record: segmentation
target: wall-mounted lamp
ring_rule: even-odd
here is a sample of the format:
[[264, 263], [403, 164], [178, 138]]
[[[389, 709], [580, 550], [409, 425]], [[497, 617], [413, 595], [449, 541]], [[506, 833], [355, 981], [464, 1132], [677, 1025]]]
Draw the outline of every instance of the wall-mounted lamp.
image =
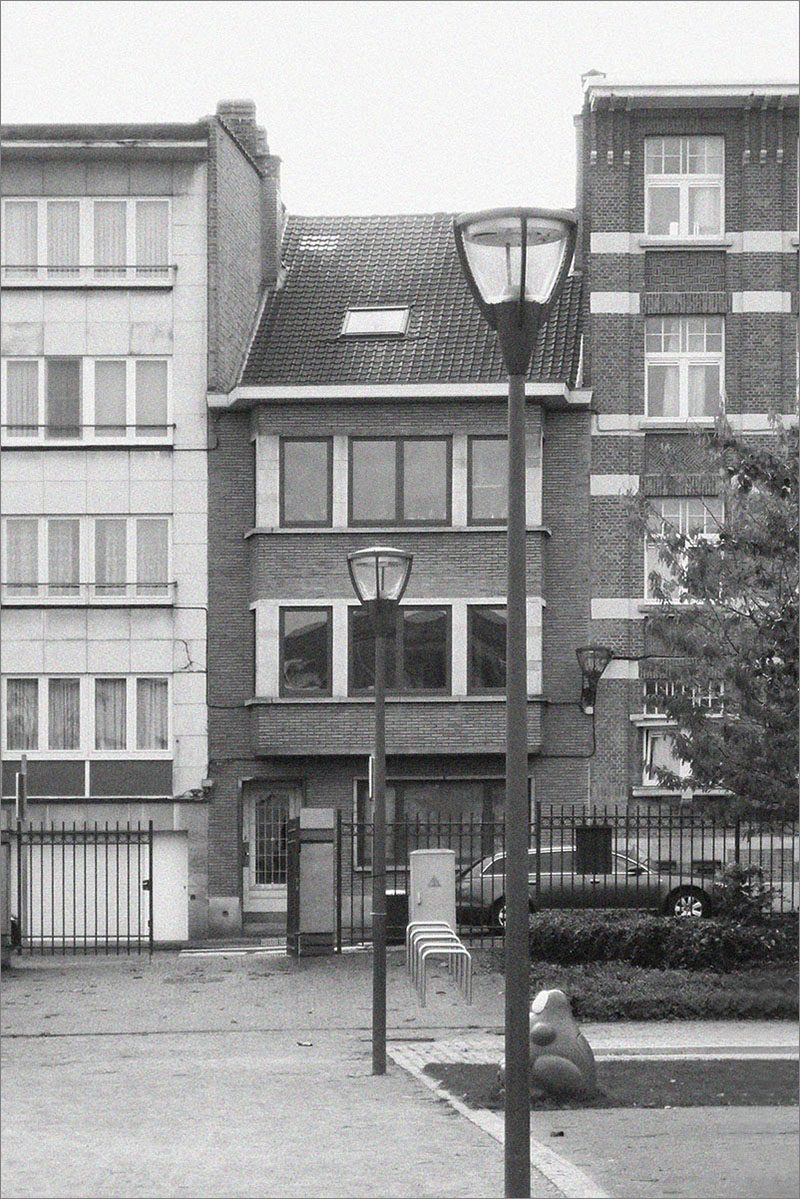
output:
[[585, 714], [593, 714], [596, 697], [597, 685], [600, 679], [613, 656], [613, 651], [607, 647], [599, 646], [585, 646], [577, 649], [576, 654], [582, 674], [582, 687], [580, 705]]

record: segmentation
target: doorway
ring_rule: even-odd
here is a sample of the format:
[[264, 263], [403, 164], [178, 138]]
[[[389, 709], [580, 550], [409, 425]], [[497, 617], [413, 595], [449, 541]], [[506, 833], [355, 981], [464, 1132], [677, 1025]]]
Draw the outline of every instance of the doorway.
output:
[[287, 822], [299, 814], [302, 803], [302, 786], [296, 782], [274, 782], [258, 780], [243, 783], [243, 830], [244, 850], [243, 873], [243, 913], [262, 913], [285, 912], [287, 903]]

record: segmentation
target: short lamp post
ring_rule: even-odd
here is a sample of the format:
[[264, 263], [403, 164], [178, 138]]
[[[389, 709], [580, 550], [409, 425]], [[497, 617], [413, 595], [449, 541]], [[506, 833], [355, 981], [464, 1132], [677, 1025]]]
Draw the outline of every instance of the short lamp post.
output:
[[369, 614], [375, 636], [374, 681], [375, 715], [373, 770], [372, 919], [373, 954], [372, 1075], [386, 1074], [386, 756], [385, 733], [386, 659], [387, 639], [395, 633], [398, 605], [406, 589], [412, 566], [412, 554], [388, 547], [370, 547], [348, 554], [348, 565], [351, 581], [358, 598]]
[[567, 274], [575, 246], [575, 221], [572, 212], [527, 208], [506, 208], [461, 215], [454, 219], [454, 230], [457, 248], [466, 280], [485, 319], [496, 330], [509, 378], [508, 437], [506, 772], [505, 1091], [505, 1196], [526, 1199], [530, 1194], [529, 1003], [529, 925], [528, 864], [529, 820], [527, 698], [525, 396], [525, 381], [533, 356], [537, 333]]
[[585, 646], [577, 649], [576, 654], [582, 675], [582, 687], [580, 705], [583, 712], [593, 716], [598, 682], [613, 656], [613, 650], [603, 646]]

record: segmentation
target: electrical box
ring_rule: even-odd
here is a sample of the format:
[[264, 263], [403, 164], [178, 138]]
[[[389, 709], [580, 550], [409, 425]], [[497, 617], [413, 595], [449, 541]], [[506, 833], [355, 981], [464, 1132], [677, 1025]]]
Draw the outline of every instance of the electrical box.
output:
[[575, 873], [586, 875], [612, 874], [612, 841], [613, 831], [611, 825], [592, 824], [576, 826], [574, 831], [575, 845]]
[[455, 853], [452, 849], [436, 849], [413, 850], [410, 854], [410, 871], [408, 901], [408, 923], [419, 921], [445, 921], [455, 932], [456, 926], [455, 882]]
[[310, 956], [333, 952], [335, 925], [335, 898], [334, 881], [335, 859], [335, 813], [333, 809], [301, 809], [298, 819], [287, 822], [288, 856], [287, 903], [287, 952], [294, 956]]

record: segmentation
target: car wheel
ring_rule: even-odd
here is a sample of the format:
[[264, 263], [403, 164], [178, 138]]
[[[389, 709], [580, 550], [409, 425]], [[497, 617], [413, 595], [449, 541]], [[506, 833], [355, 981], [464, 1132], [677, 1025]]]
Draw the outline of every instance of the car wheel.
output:
[[[491, 916], [493, 926], [503, 932], [505, 931], [506, 923], [506, 904], [505, 897], [502, 896], [492, 905]], [[529, 923], [531, 918], [535, 913], [535, 908], [533, 903], [529, 901]]]
[[682, 918], [698, 918], [710, 916], [711, 906], [709, 897], [699, 888], [683, 887], [676, 890], [669, 895], [665, 907], [665, 914]]

